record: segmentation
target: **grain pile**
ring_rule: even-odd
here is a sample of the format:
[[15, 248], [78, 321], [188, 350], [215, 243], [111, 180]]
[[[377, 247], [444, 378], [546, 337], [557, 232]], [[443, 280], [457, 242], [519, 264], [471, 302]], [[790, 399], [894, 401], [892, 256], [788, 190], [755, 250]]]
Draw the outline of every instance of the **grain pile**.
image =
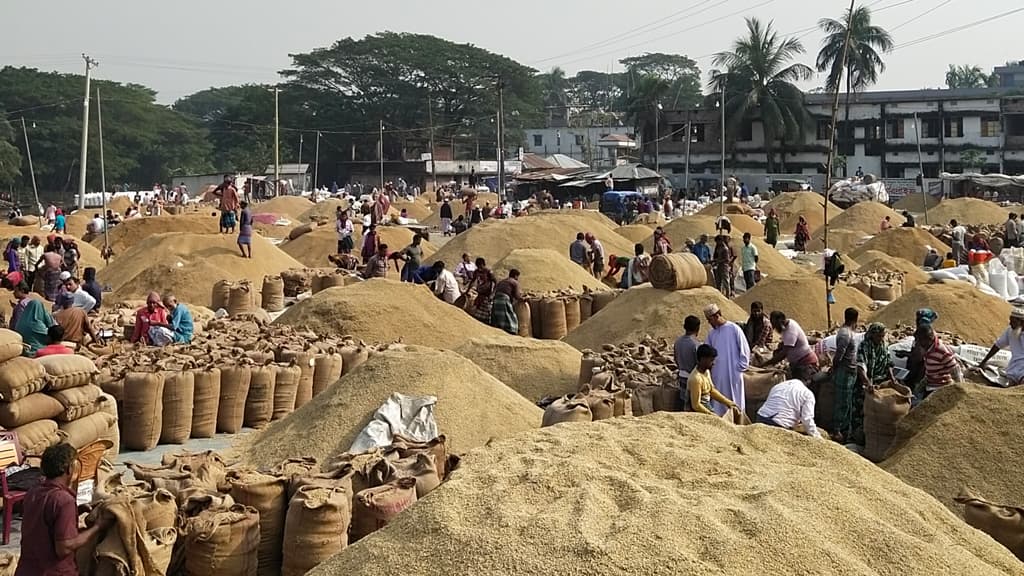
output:
[[615, 232], [624, 238], [634, 243], [643, 243], [650, 250], [649, 241], [652, 237], [652, 230], [650, 226], [643, 224], [633, 224], [616, 228]]
[[427, 345], [450, 350], [471, 338], [494, 335], [504, 333], [480, 322], [458, 309], [436, 298], [427, 287], [385, 279], [374, 279], [343, 287], [329, 288], [289, 308], [274, 322], [310, 330], [321, 335], [350, 335], [368, 342], [388, 342], [400, 340], [407, 344]]
[[[871, 235], [855, 230], [834, 229], [830, 226], [828, 232], [828, 248], [844, 253], [852, 252], [861, 245], [870, 240]], [[807, 245], [808, 252], [821, 252], [825, 250], [824, 233], [823, 228], [812, 239]]]
[[[801, 275], [806, 271], [793, 261], [785, 257], [776, 249], [764, 242], [761, 238], [756, 237], [752, 239], [752, 244], [757, 247], [759, 255], [757, 265], [758, 269], [768, 276]], [[732, 242], [732, 246], [734, 250], [738, 255], [742, 246], [742, 240], [734, 238]]]
[[267, 213], [276, 214], [292, 220], [297, 220], [301, 216], [314, 207], [314, 203], [304, 197], [298, 196], [279, 196], [268, 201], [256, 204], [253, 208], [255, 213]]
[[[724, 205], [724, 213], [730, 216], [741, 214], [750, 214], [754, 211], [748, 204], [733, 202], [732, 203], [726, 202]], [[708, 215], [717, 216], [722, 213], [723, 207], [721, 202], [713, 202], [697, 213], [701, 215]]]
[[949, 247], [929, 232], [920, 228], [900, 228], [892, 229], [877, 235], [853, 251], [850, 255], [857, 259], [868, 250], [874, 250], [882, 252], [894, 257], [903, 258], [912, 262], [922, 262], [927, 254], [929, 245], [943, 255], [950, 251]]
[[[804, 275], [800, 276], [777, 277], [769, 278], [759, 284], [752, 290], [743, 294], [736, 299], [736, 304], [748, 311], [751, 302], [758, 301], [763, 303], [766, 313], [775, 310], [783, 311], [788, 317], [796, 320], [805, 331], [816, 330], [824, 330], [829, 329], [826, 310], [825, 279], [820, 275]], [[872, 304], [872, 300], [858, 290], [840, 283], [832, 290], [837, 303], [832, 306], [832, 319], [834, 324], [841, 324], [843, 310], [848, 307], [853, 307], [866, 312]]]
[[713, 288], [707, 286], [691, 290], [673, 291], [658, 290], [645, 284], [625, 291], [619, 297], [567, 335], [563, 340], [580, 350], [589, 349], [599, 350], [605, 344], [620, 344], [639, 341], [648, 336], [673, 340], [681, 334], [683, 319], [690, 314], [702, 319], [702, 334], [706, 334], [707, 326], [702, 311], [709, 304], [718, 304], [727, 320], [742, 321], [749, 315]]
[[847, 576], [965, 574], [991, 576], [1021, 573], [1021, 563], [992, 539], [967, 526], [928, 496], [900, 483], [870, 463], [837, 445], [762, 426], [733, 426], [720, 419], [691, 414], [656, 414], [639, 418], [621, 418], [545, 428], [500, 441], [466, 455], [449, 480], [377, 533], [317, 567], [309, 576], [355, 576], [387, 573], [439, 576], [527, 574], [658, 575], [841, 574]]
[[[820, 228], [824, 223], [824, 196], [814, 192], [788, 192], [779, 195], [770, 201], [762, 208], [766, 214], [772, 209], [776, 211], [780, 220], [781, 234], [792, 234], [797, 224], [799, 215], [805, 216], [810, 232]], [[829, 222], [844, 211], [830, 202], [828, 209]]]
[[422, 223], [434, 213], [429, 206], [422, 202], [415, 201], [409, 202], [403, 201], [399, 201], [392, 204], [392, 207], [400, 213], [404, 208], [409, 218], [414, 219]]
[[956, 219], [960, 224], [980, 225], [984, 224], [995, 225], [1004, 223], [1007, 219], [1010, 211], [990, 201], [981, 199], [964, 197], [944, 200], [928, 212], [929, 222], [942, 225], [948, 224], [951, 219]]
[[[715, 234], [715, 224], [718, 217], [717, 215], [693, 215], [676, 218], [663, 227], [666, 233], [672, 241], [677, 250], [682, 248], [686, 239], [698, 240], [700, 234], [708, 234], [712, 239]], [[749, 216], [743, 214], [727, 215], [732, 226], [732, 236], [739, 238], [744, 233], [749, 232], [755, 237], [763, 237], [763, 225]], [[650, 231], [648, 236], [654, 236]]]
[[253, 238], [253, 259], [243, 259], [238, 252], [235, 236], [211, 234], [169, 233], [149, 236], [119, 256], [100, 272], [100, 281], [111, 286], [113, 294], [109, 297], [112, 301], [146, 297], [149, 291], [156, 290], [162, 293], [172, 292], [182, 301], [206, 306], [210, 305], [213, 285], [223, 279], [234, 280], [247, 279], [260, 286], [264, 277], [292, 268], [302, 268], [301, 264], [258, 235]]
[[902, 198], [893, 205], [893, 208], [898, 211], [908, 211], [912, 213], [924, 213], [927, 198], [927, 207], [930, 210], [939, 204], [941, 199], [935, 197], [930, 195], [924, 196], [920, 193], [907, 195]]
[[984, 498], [1016, 506], [1024, 506], [1024, 491], [1021, 486], [1019, 472], [1024, 464], [1024, 454], [1020, 450], [1024, 437], [1020, 423], [1024, 418], [1024, 389], [998, 389], [970, 384], [947, 387], [934, 393], [900, 422], [896, 438], [887, 458], [880, 466], [908, 484], [929, 493], [959, 516], [963, 516], [963, 506], [954, 503], [953, 499], [963, 487]]
[[929, 277], [922, 268], [911, 262], [902, 258], [893, 257], [881, 252], [870, 250], [861, 255], [857, 262], [861, 264], [857, 272], [865, 273], [879, 271], [898, 272], [904, 274], [904, 290], [909, 291], [916, 287], [929, 281]]
[[[326, 257], [337, 254], [337, 237], [333, 218], [329, 223], [299, 237], [281, 244], [281, 249], [304, 265], [310, 267], [326, 267], [331, 265]], [[399, 251], [410, 244], [415, 232], [407, 228], [395, 226], [379, 226], [377, 230], [381, 243], [387, 244], [391, 251]], [[355, 245], [354, 255], [360, 253], [362, 236], [361, 232], [362, 226], [357, 225], [353, 238]], [[421, 243], [425, 257], [429, 257], [437, 251], [437, 247], [424, 239]], [[457, 260], [453, 260], [450, 264], [453, 268]]]
[[536, 402], [546, 396], [560, 396], [576, 392], [581, 356], [580, 351], [563, 342], [550, 340], [538, 340], [502, 335], [470, 339], [454, 351], [471, 360], [481, 368], [532, 402]]
[[336, 198], [329, 198], [314, 205], [298, 216], [298, 220], [303, 223], [307, 223], [314, 221], [333, 223], [336, 218], [336, 211], [339, 206], [344, 210], [349, 209], [349, 201]]
[[[155, 235], [176, 232], [186, 232], [194, 234], [216, 234], [219, 230], [219, 217], [211, 215], [211, 211], [178, 216], [172, 215], [149, 217], [132, 218], [110, 228], [108, 233], [109, 239], [109, 244], [113, 250], [116, 258], [122, 255], [130, 249], [150, 237]], [[99, 234], [89, 242], [96, 248], [102, 248], [104, 244], [104, 234]]]
[[345, 452], [376, 410], [394, 393], [435, 396], [438, 400], [434, 413], [440, 432], [446, 436], [450, 451], [461, 452], [481, 446], [494, 438], [503, 438], [540, 426], [542, 411], [522, 396], [456, 353], [417, 347], [404, 347], [373, 355], [368, 361], [317, 396], [308, 404], [245, 441], [240, 454], [243, 460], [256, 465], [271, 466], [285, 459], [300, 456], [312, 456], [323, 462], [327, 456]]
[[[583, 268], [558, 252], [546, 249], [518, 249], [511, 252], [492, 267], [497, 278], [501, 279], [507, 277], [509, 269], [517, 269], [521, 272], [520, 285], [525, 292], [540, 293], [564, 290], [571, 290], [579, 294], [585, 288], [592, 292], [609, 291], [608, 287]], [[455, 262], [445, 263], [450, 268], [455, 267]]]
[[[858, 202], [829, 221], [830, 235], [833, 228], [861, 232], [865, 234], [875, 234], [879, 232], [881, 221], [888, 216], [893, 227], [900, 227], [906, 221], [898, 212], [878, 202]], [[814, 231], [813, 237], [819, 238], [823, 232], [823, 228]]]
[[877, 312], [870, 320], [892, 326], [902, 323], [913, 323], [916, 311], [922, 308], [931, 308], [940, 316], [934, 325], [937, 330], [951, 332], [961, 337], [965, 342], [987, 347], [1006, 329], [1012, 306], [998, 297], [987, 295], [965, 282], [951, 281], [939, 283], [921, 285]]

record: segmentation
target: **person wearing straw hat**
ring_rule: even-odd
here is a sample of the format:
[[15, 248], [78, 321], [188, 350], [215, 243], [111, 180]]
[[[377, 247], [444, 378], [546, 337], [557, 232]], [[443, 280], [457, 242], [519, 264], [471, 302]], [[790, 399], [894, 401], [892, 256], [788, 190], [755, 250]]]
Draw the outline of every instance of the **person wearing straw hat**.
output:
[[[736, 404], [740, 411], [745, 411], [745, 392], [743, 374], [750, 366], [750, 350], [742, 329], [734, 323], [726, 320], [717, 304], [709, 304], [702, 312], [712, 328], [708, 334], [705, 343], [716, 350], [717, 358], [711, 372], [711, 378], [722, 395]], [[731, 407], [716, 401], [713, 405], [714, 411], [721, 416]]]
[[1009, 320], [1009, 326], [995, 342], [983, 360], [979, 363], [977, 370], [983, 370], [988, 362], [1001, 350], [1010, 349], [1011, 357], [1005, 371], [1006, 378], [1010, 386], [1015, 386], [1024, 383], [1024, 308], [1014, 307], [1011, 312]]

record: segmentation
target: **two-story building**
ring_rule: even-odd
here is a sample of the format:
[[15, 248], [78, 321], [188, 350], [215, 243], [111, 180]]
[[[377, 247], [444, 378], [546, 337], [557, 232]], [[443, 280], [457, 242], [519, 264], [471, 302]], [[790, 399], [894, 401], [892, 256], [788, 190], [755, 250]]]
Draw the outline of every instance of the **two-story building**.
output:
[[611, 167], [616, 164], [616, 160], [630, 153], [634, 153], [637, 146], [634, 138], [633, 129], [625, 126], [612, 126], [598, 127], [556, 127], [525, 129], [524, 152], [546, 157], [556, 154], [564, 155], [593, 167]]

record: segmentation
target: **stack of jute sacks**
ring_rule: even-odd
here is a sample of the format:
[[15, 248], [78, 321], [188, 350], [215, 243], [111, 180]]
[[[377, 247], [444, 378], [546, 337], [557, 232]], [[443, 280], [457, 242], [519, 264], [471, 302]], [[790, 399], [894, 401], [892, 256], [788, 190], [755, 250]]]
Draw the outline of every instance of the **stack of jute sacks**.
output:
[[891, 302], [903, 295], [905, 275], [900, 272], [878, 270], [863, 274], [856, 272], [850, 273], [847, 278], [848, 285], [860, 291], [875, 301]]
[[514, 304], [519, 322], [519, 336], [541, 339], [559, 340], [609, 304], [620, 294], [621, 290], [594, 292], [588, 290], [581, 293], [566, 291], [538, 294], [530, 293], [526, 294], [523, 301]]

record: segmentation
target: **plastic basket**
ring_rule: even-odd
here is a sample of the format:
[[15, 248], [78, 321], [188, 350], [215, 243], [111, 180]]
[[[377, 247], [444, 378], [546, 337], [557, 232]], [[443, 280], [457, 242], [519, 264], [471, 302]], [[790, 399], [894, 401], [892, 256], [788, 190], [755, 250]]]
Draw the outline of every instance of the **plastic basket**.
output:
[[[987, 354], [989, 349], [980, 346], [965, 344], [954, 348], [955, 352], [960, 359], [969, 365], [975, 366], [981, 363]], [[1001, 350], [989, 361], [994, 365], [1005, 367], [1009, 363], [1011, 355], [1008, 351]]]

